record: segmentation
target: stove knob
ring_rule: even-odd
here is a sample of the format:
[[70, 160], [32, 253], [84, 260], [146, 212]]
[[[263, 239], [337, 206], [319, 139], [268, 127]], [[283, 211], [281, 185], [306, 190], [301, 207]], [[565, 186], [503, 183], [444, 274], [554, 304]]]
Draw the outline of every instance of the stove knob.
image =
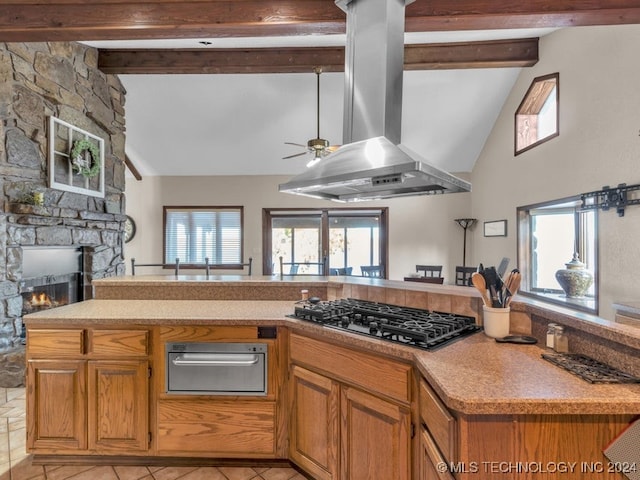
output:
[[372, 316], [367, 316], [365, 321], [364, 322], [363, 321], [364, 325], [369, 325], [374, 321], [374, 317]]
[[341, 319], [341, 326], [344, 328], [348, 328], [350, 324], [350, 320], [348, 316], [342, 316]]
[[382, 318], [379, 320], [380, 324], [383, 324], [384, 325], [389, 323], [389, 320], [386, 318]]
[[378, 331], [378, 323], [376, 322], [371, 322], [369, 325], [369, 333], [372, 335], [376, 335]]
[[364, 323], [361, 321], [363, 320], [362, 315], [363, 314], [354, 314], [354, 323], [360, 324]]

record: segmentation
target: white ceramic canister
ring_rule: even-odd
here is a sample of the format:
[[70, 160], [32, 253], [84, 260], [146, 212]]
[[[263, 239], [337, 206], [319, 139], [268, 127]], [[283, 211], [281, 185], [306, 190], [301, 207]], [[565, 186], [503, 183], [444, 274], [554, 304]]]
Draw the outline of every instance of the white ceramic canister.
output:
[[483, 312], [484, 316], [483, 321], [484, 333], [488, 336], [494, 338], [502, 338], [510, 334], [510, 307], [502, 308], [494, 308], [483, 305]]

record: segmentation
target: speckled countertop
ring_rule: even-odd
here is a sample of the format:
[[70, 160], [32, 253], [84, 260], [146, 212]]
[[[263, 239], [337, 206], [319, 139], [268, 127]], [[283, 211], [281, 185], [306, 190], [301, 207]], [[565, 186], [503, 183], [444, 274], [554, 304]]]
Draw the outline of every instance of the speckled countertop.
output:
[[236, 286], [240, 285], [244, 287], [269, 285], [274, 286], [278, 285], [287, 286], [295, 285], [316, 286], [331, 286], [340, 287], [344, 284], [374, 286], [416, 291], [430, 291], [445, 294], [480, 297], [476, 290], [471, 288], [442, 284], [425, 284], [370, 277], [344, 276], [324, 276], [302, 275], [297, 276], [285, 275], [281, 277], [277, 275], [228, 275], [180, 275], [176, 276], [162, 275], [116, 276], [93, 280], [92, 284], [97, 287], [108, 286], [118, 286], [137, 287], [167, 285], [184, 286], [213, 284], [217, 286]]
[[28, 325], [48, 324], [62, 321], [65, 325], [103, 323], [115, 325], [206, 324], [214, 323], [230, 325], [264, 324], [288, 326], [293, 330], [323, 337], [331, 341], [345, 343], [355, 348], [412, 362], [442, 398], [450, 409], [468, 414], [640, 414], [640, 385], [620, 385], [590, 384], [541, 359], [542, 349], [537, 345], [500, 344], [480, 333], [473, 335], [434, 351], [424, 351], [350, 333], [324, 328], [308, 322], [286, 318], [293, 310], [293, 301], [188, 301], [90, 300], [24, 316]]
[[176, 283], [183, 285], [191, 283], [195, 284], [214, 283], [217, 285], [236, 285], [241, 281], [243, 286], [250, 286], [253, 284], [274, 284], [283, 283], [287, 285], [296, 284], [316, 284], [327, 285], [328, 281], [327, 277], [307, 275], [303, 276], [285, 276], [282, 278], [277, 275], [266, 276], [258, 275], [246, 276], [248, 275], [230, 275], [226, 274], [224, 275], [180, 275], [176, 276], [164, 275], [117, 276], [94, 280], [92, 283], [97, 286], [105, 285], [136, 286], [155, 285], [159, 284], [166, 285], [170, 285]]

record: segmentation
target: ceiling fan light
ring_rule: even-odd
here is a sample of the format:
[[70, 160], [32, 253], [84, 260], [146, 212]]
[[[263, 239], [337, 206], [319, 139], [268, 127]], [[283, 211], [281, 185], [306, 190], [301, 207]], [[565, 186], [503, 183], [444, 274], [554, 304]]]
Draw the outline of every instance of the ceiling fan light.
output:
[[324, 155], [323, 156], [324, 151], [320, 149], [318, 149], [314, 152], [314, 156], [306, 165], [307, 168], [310, 168], [317, 164], [323, 157]]
[[316, 165], [321, 159], [321, 157], [315, 157], [311, 159], [306, 165], [307, 168], [310, 168]]

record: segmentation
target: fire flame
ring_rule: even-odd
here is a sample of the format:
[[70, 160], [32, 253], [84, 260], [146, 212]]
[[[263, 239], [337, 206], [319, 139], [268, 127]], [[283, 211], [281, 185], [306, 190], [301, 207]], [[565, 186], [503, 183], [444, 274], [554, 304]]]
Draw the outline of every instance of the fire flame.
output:
[[30, 302], [32, 306], [36, 307], [40, 307], [44, 306], [51, 307], [52, 305], [51, 299], [45, 294], [47, 293], [42, 293], [36, 294], [35, 292], [32, 296], [32, 297]]

